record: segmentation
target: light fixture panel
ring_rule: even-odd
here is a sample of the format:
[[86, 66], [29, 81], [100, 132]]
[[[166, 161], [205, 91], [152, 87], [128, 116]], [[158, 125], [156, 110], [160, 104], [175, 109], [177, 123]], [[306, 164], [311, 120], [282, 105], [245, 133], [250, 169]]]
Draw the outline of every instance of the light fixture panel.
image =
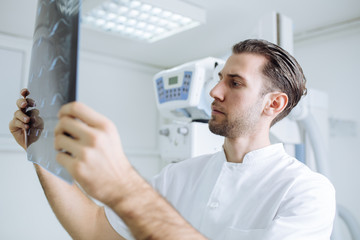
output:
[[84, 26], [91, 28], [121, 35], [125, 37], [149, 42], [153, 42], [170, 36], [175, 34], [195, 27], [205, 23], [205, 10], [200, 8], [178, 0], [107, 0], [105, 1], [93, 0], [84, 1], [82, 22]]

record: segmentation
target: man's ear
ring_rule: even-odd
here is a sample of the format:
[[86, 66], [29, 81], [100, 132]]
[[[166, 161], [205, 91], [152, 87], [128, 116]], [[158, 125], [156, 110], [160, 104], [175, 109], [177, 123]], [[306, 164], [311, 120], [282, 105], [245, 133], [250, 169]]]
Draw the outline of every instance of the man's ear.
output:
[[267, 94], [264, 109], [264, 114], [265, 114], [269, 116], [276, 116], [284, 110], [287, 105], [288, 101], [288, 97], [285, 93], [281, 92], [272, 92]]

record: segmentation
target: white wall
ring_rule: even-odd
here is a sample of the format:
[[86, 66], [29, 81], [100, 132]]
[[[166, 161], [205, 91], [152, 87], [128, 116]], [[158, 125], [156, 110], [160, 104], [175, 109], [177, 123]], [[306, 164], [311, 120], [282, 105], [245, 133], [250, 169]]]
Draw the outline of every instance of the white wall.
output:
[[359, 130], [360, 118], [359, 98], [360, 86], [360, 73], [359, 75], [360, 63], [359, 59], [360, 53], [360, 26], [356, 26], [351, 28], [344, 28], [340, 30], [306, 38], [295, 42], [295, 56], [302, 66], [308, 81], [308, 87], [314, 88], [325, 91], [329, 96], [329, 118], [340, 120], [338, 125], [330, 124], [330, 131], [328, 151], [328, 155], [331, 171], [331, 179], [337, 191], [337, 202], [349, 209], [360, 223], [360, 193], [358, 185], [360, 181], [359, 168], [360, 170], [360, 134]]
[[[152, 77], [159, 69], [152, 68], [130, 62], [81, 51], [80, 55], [78, 99], [94, 108], [114, 121], [120, 133], [125, 152], [131, 162], [147, 180], [160, 170], [160, 165], [157, 148], [156, 130], [158, 121], [152, 82]], [[26, 155], [11, 139], [9, 134], [0, 134], [0, 216], [0, 239], [15, 240], [22, 239], [35, 240], [56, 239], [60, 240], [71, 239], [58, 222], [51, 210], [43, 193], [32, 164], [26, 160]], [[15, 68], [4, 69], [9, 72], [8, 76], [18, 76], [17, 72], [26, 72], [20, 79], [16, 79], [19, 85], [7, 83], [13, 79], [0, 78], [0, 84], [3, 90], [0, 100], [11, 106], [14, 112], [16, 108], [15, 102], [19, 96], [18, 91], [27, 84], [27, 66], [21, 70], [19, 66]], [[12, 37], [0, 34], [0, 48], [11, 49], [17, 52], [21, 51], [24, 55], [24, 64], [28, 66], [31, 41]], [[0, 123], [6, 126], [12, 117], [12, 113], [1, 114]]]

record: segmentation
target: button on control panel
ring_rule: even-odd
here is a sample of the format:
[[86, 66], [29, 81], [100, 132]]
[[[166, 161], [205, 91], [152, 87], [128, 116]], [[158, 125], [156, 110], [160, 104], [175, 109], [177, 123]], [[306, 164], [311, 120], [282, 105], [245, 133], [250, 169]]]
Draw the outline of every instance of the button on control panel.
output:
[[[183, 80], [181, 85], [177, 84], [176, 85], [177, 86], [171, 87], [172, 83], [173, 85], [172, 81], [176, 81], [176, 84], [178, 80], [173, 78], [165, 79], [162, 77], [158, 78], [156, 81], [157, 92], [160, 105], [162, 103], [163, 103], [176, 100], [187, 100], [188, 98], [190, 86], [191, 85], [192, 73], [191, 71], [185, 71], [184, 74], [182, 81]], [[163, 82], [165, 81], [169, 81], [167, 83]]]

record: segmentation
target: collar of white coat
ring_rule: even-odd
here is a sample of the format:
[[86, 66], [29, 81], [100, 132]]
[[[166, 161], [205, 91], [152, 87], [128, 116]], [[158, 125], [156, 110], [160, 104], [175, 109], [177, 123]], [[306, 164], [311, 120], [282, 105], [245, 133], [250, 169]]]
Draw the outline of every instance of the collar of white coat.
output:
[[224, 150], [223, 148], [221, 152], [219, 153], [223, 155], [221, 159], [224, 159], [224, 164], [231, 168], [232, 169], [237, 168], [241, 168], [245, 166], [254, 166], [265, 163], [269, 163], [270, 162], [274, 159], [274, 160], [279, 156], [286, 154], [284, 147], [282, 143], [276, 143], [278, 144], [273, 144], [260, 149], [254, 150], [245, 154], [244, 158], [242, 163], [227, 162], [226, 157]]

